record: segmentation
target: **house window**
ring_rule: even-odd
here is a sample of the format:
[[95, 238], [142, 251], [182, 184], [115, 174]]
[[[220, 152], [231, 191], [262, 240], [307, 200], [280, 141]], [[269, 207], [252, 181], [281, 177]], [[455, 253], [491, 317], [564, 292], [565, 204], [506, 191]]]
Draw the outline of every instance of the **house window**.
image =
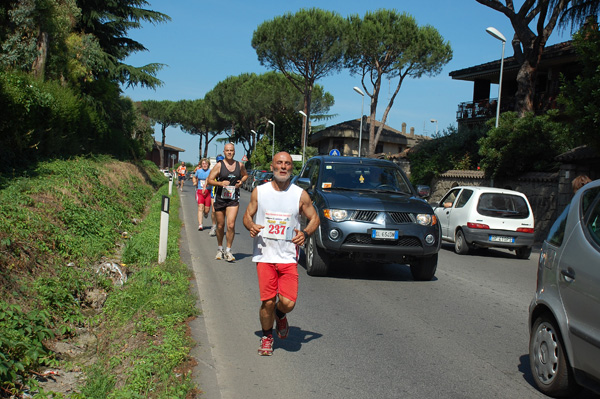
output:
[[383, 143], [379, 142], [376, 146], [375, 151], [375, 153], [380, 154], [378, 153], [383, 153]]

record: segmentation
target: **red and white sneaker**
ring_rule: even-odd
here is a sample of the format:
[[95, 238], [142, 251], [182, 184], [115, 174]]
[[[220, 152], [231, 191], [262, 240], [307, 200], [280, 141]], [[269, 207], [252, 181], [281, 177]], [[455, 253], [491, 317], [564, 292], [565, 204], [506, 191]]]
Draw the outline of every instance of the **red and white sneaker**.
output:
[[261, 339], [260, 343], [260, 347], [258, 350], [258, 354], [261, 356], [271, 356], [273, 353], [273, 341], [274, 341], [272, 336], [263, 336]]
[[275, 314], [276, 324], [276, 330], [277, 334], [280, 339], [284, 339], [287, 338], [289, 331], [289, 327], [287, 319], [287, 316], [281, 319], [276, 315]]

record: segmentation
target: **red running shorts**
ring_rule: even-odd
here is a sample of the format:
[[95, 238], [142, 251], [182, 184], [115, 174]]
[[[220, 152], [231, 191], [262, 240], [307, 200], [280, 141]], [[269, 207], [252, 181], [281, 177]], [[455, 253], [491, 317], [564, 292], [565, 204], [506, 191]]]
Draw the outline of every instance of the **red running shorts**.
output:
[[203, 190], [199, 189], [198, 188], [196, 195], [198, 205], [203, 204], [205, 207], [210, 208], [211, 204], [211, 190], [205, 190], [204, 189], [205, 194], [203, 196], [202, 192]]
[[298, 291], [298, 278], [297, 263], [284, 264], [264, 263], [259, 262], [256, 266], [257, 268], [258, 281], [261, 301], [272, 299], [278, 294], [292, 301], [296, 302]]

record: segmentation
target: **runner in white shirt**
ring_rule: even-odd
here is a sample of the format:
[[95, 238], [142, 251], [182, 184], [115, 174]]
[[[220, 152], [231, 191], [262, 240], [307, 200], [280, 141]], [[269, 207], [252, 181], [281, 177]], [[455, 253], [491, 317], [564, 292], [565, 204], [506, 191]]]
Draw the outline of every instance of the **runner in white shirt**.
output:
[[[287, 337], [289, 330], [286, 314], [293, 310], [296, 304], [298, 289], [298, 277], [297, 264], [299, 249], [310, 235], [316, 231], [320, 222], [318, 216], [306, 191], [290, 183], [291, 173], [293, 166], [291, 156], [285, 152], [280, 152], [274, 156], [271, 166], [274, 175], [272, 182], [256, 187], [252, 192], [250, 201], [243, 218], [244, 225], [249, 231], [254, 240], [253, 259], [256, 263], [261, 301], [259, 316], [263, 332], [258, 354], [269, 357], [273, 352], [273, 325], [275, 320], [277, 334], [282, 340]], [[300, 230], [300, 215], [307, 217], [307, 224], [304, 230]]]

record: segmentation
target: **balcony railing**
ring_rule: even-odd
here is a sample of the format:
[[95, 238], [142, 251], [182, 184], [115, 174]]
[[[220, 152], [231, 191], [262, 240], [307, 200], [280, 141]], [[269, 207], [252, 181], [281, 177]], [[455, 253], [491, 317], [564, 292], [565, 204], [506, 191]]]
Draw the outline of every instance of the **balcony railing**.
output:
[[[475, 102], [464, 102], [459, 104], [456, 117], [458, 121], [477, 119], [483, 120], [495, 117], [497, 104], [497, 98], [487, 99]], [[514, 97], [503, 97], [501, 103], [501, 112], [504, 112], [514, 110]]]

